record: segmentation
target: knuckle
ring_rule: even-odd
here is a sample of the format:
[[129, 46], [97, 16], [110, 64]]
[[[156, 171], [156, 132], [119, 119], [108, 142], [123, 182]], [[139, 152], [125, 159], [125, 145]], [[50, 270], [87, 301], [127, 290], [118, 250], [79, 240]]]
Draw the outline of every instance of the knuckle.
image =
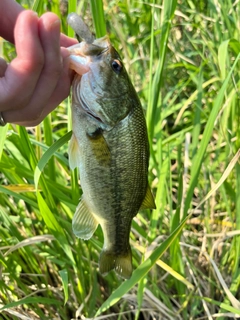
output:
[[18, 92], [16, 96], [18, 96], [18, 99], [15, 99], [15, 101], [12, 101], [11, 108], [13, 110], [23, 110], [28, 104], [30, 100], [31, 96], [27, 92], [24, 94], [21, 93], [23, 92]]
[[[5, 99], [2, 99], [2, 103], [7, 106], [6, 110], [22, 110], [28, 103], [30, 98], [28, 94], [27, 93], [23, 94], [22, 91], [18, 90], [18, 87], [14, 92], [14, 94], [11, 90], [7, 85], [4, 90], [4, 93]], [[16, 98], [17, 96], [17, 100]]]
[[27, 126], [35, 126], [39, 125], [42, 121], [44, 119], [40, 118], [39, 119], [32, 121], [29, 122]]
[[30, 60], [26, 60], [22, 65], [26, 72], [30, 74], [36, 72], [38, 72], [43, 69], [45, 62], [44, 56], [40, 54], [39, 55], [34, 57], [34, 59]]
[[46, 66], [45, 70], [46, 74], [48, 74], [53, 78], [59, 78], [60, 74], [61, 76], [62, 70], [62, 64], [60, 60], [54, 60], [54, 61], [47, 66]]
[[37, 123], [36, 125], [40, 123], [42, 119], [42, 109], [38, 108], [39, 109], [29, 108], [29, 105], [24, 111], [24, 121], [30, 124]]
[[7, 63], [4, 59], [0, 57], [0, 77], [3, 77], [7, 68]]
[[34, 122], [39, 122], [40, 124], [41, 120], [42, 110], [40, 111], [36, 112], [38, 111], [33, 112], [29, 120], [30, 121], [36, 123]]

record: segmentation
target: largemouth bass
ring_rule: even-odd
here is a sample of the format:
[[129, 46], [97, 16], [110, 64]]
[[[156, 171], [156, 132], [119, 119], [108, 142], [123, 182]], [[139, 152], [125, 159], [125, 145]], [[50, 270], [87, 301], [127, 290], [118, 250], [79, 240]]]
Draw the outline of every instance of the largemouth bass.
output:
[[105, 37], [89, 41], [84, 41], [70, 48], [71, 56], [71, 66], [76, 72], [72, 88], [72, 127], [73, 133], [69, 147], [69, 161], [71, 170], [78, 166], [80, 173], [80, 179], [83, 195], [74, 215], [72, 223], [73, 231], [76, 236], [85, 240], [91, 238], [97, 227], [100, 223], [104, 237], [104, 243], [99, 262], [99, 270], [104, 275], [113, 269], [124, 278], [130, 278], [132, 271], [132, 257], [129, 239], [132, 219], [141, 208], [155, 208], [154, 200], [148, 184], [149, 147], [146, 124], [141, 104], [120, 57], [111, 44], [109, 38]]

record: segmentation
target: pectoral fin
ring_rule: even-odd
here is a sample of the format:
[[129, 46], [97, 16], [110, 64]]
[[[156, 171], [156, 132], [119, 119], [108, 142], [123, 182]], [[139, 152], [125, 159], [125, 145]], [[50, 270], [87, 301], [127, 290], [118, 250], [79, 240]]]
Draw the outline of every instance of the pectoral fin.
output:
[[108, 144], [107, 143], [100, 128], [98, 128], [94, 130], [96, 131], [90, 132], [88, 132], [89, 143], [89, 147], [91, 148], [96, 160], [98, 160], [99, 164], [104, 166], [109, 165], [111, 159], [111, 155]]
[[84, 198], [82, 198], [77, 208], [72, 221], [72, 226], [74, 234], [78, 237], [82, 239], [87, 240], [91, 238], [96, 229], [98, 225], [98, 222], [88, 208], [84, 200]]
[[150, 188], [148, 184], [146, 194], [141, 206], [140, 209], [156, 209], [156, 207], [154, 199]]
[[80, 152], [78, 142], [75, 135], [73, 133], [69, 144], [68, 150], [69, 158], [69, 165], [71, 170], [72, 170], [77, 167], [79, 167], [80, 156]]

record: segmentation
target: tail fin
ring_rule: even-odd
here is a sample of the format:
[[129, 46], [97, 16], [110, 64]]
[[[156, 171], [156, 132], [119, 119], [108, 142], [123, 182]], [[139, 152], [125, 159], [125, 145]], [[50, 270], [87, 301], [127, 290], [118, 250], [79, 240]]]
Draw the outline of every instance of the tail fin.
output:
[[125, 254], [117, 255], [113, 252], [111, 251], [103, 250], [100, 255], [99, 264], [99, 269], [101, 274], [106, 274], [109, 272], [113, 269], [115, 270], [117, 274], [126, 279], [130, 278], [132, 274], [132, 258], [131, 249], [129, 248], [128, 252]]

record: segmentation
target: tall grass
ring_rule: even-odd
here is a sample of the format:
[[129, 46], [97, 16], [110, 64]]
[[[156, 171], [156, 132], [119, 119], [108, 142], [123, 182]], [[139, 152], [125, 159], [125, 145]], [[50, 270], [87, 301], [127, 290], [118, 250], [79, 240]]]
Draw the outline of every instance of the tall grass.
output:
[[[67, 145], [71, 135], [68, 115], [70, 100], [64, 102], [37, 127], [28, 129], [10, 124], [0, 130], [0, 319], [75, 319], [82, 317], [100, 319], [103, 315], [107, 319], [214, 319], [239, 318], [240, 314], [240, 151], [240, 115], [239, 94], [240, 40], [239, 27], [240, 1], [178, 1], [158, 0], [145, 2], [128, 0], [96, 1], [61, 1], [43, 1], [18, 1], [41, 14], [49, 9], [62, 17], [62, 31], [73, 37], [73, 33], [66, 23], [67, 12], [76, 11], [85, 19], [97, 36], [102, 36], [107, 31], [112, 42], [123, 58], [145, 110], [151, 148], [149, 175], [157, 206], [157, 210], [141, 212], [134, 218], [130, 241], [132, 246], [134, 271], [130, 280], [122, 281], [113, 272], [104, 277], [99, 274], [97, 264], [104, 237], [99, 227], [91, 240], [85, 242], [76, 238], [72, 233], [71, 220], [81, 193], [77, 171], [70, 172], [68, 164]], [[14, 47], [2, 41], [0, 51], [8, 61], [14, 57]]]

